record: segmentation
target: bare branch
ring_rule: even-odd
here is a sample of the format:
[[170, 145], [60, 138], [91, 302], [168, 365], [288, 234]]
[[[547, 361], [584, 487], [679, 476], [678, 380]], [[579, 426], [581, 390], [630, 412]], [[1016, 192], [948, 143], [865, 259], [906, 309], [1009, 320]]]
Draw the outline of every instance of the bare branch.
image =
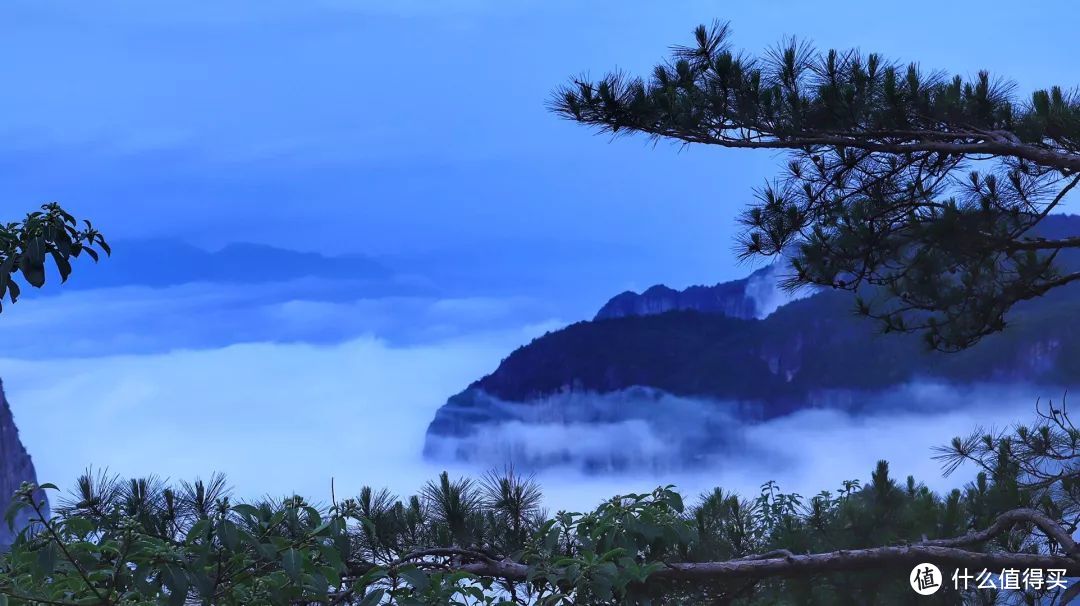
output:
[[[849, 550], [753, 560], [734, 560], [722, 562], [672, 563], [650, 575], [649, 581], [663, 580], [712, 581], [724, 579], [793, 576], [878, 569], [900, 568], [924, 562], [946, 566], [996, 570], [1008, 568], [1021, 569], [1035, 568], [1066, 570], [1065, 576], [1080, 576], [1080, 561], [1063, 556], [1021, 553], [981, 553], [955, 548], [924, 545], [912, 545]], [[529, 569], [525, 564], [507, 561], [465, 564], [457, 569], [477, 575], [519, 581], [526, 581]]]
[[921, 541], [920, 545], [944, 547], [962, 547], [985, 542], [1022, 523], [1028, 523], [1036, 526], [1062, 547], [1066, 554], [1072, 556], [1077, 555], [1077, 546], [1074, 540], [1061, 526], [1039, 511], [1027, 508], [1009, 511], [1000, 515], [991, 526], [981, 531], [971, 533], [958, 538]]

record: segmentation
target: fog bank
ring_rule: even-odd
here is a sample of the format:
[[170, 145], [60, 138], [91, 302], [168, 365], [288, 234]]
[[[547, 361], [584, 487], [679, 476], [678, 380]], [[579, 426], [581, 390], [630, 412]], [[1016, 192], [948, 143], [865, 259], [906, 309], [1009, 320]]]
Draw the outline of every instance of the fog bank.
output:
[[[264, 343], [146, 355], [38, 360], [0, 359], [0, 368], [24, 441], [34, 457], [40, 479], [67, 486], [89, 464], [124, 475], [158, 474], [169, 478], [191, 478], [224, 471], [241, 494], [252, 496], [296, 491], [316, 499], [329, 499], [331, 477], [339, 496], [357, 491], [364, 484], [388, 487], [404, 496], [448, 466], [453, 474], [478, 474], [489, 465], [427, 463], [420, 457], [425, 428], [444, 399], [494, 367], [506, 352], [534, 335], [522, 328], [412, 346], [394, 346], [372, 337], [331, 345]], [[975, 470], [966, 469], [946, 480], [931, 457], [931, 448], [977, 425], [1000, 427], [1031, 419], [1036, 397], [1059, 399], [1060, 392], [1027, 386], [962, 388], [920, 383], [882, 394], [876, 412], [854, 415], [841, 410], [810, 410], [766, 423], [746, 425], [727, 420], [733, 445], [717, 453], [708, 464], [690, 472], [666, 467], [590, 476], [575, 468], [552, 468], [540, 473], [550, 508], [583, 508], [617, 492], [640, 491], [671, 482], [690, 495], [718, 485], [753, 496], [765, 480], [777, 480], [783, 489], [811, 495], [855, 478], [865, 481], [877, 459], [891, 460], [896, 477], [913, 474], [936, 490], [968, 482]], [[665, 452], [671, 441], [645, 421], [622, 424], [507, 425], [489, 436], [523, 440], [524, 448]], [[659, 412], [706, 415], [712, 403], [683, 398]], [[722, 422], [723, 413], [707, 417]]]

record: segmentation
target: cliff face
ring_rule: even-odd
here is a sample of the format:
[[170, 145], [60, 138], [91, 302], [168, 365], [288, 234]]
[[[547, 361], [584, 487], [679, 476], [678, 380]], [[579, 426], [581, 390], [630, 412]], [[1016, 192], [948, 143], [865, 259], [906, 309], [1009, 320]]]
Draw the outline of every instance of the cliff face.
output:
[[[20, 440], [10, 407], [4, 395], [2, 382], [0, 382], [0, 502], [5, 510], [12, 496], [22, 482], [37, 483], [36, 473], [31, 458]], [[10, 545], [16, 533], [26, 524], [28, 517], [25, 513], [16, 518], [14, 532], [0, 519], [0, 550]], [[38, 499], [44, 498], [44, 494], [39, 494]]]

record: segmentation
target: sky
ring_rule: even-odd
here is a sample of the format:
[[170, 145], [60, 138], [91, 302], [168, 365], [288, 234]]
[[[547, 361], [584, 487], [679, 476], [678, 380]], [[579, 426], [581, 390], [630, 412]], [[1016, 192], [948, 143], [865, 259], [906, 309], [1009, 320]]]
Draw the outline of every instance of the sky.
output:
[[[806, 2], [636, 1], [239, 0], [212, 2], [107, 0], [91, 3], [12, 0], [0, 7], [0, 78], [0, 201], [6, 221], [49, 199], [93, 220], [122, 254], [136, 242], [180, 242], [211, 250], [242, 241], [325, 255], [370, 257], [394, 271], [397, 283], [424, 284], [426, 289], [377, 295], [347, 280], [261, 277], [257, 283], [94, 284], [94, 267], [77, 267], [78, 287], [6, 307], [0, 318], [0, 375], [42, 480], [62, 483], [87, 466], [189, 477], [229, 460], [236, 478], [272, 491], [323, 486], [329, 473], [372, 482], [427, 473], [394, 474], [396, 460], [414, 463], [427, 421], [436, 407], [534, 336], [592, 315], [609, 296], [661, 282], [676, 287], [738, 278], [751, 271], [733, 258], [734, 216], [778, 167], [775, 153], [676, 146], [631, 138], [613, 140], [554, 117], [544, 106], [552, 90], [572, 76], [617, 68], [643, 74], [674, 44], [686, 43], [694, 26], [717, 18], [732, 22], [735, 45], [756, 53], [793, 34], [828, 48], [857, 48], [970, 76], [984, 68], [1016, 81], [1020, 90], [1080, 83], [1072, 24], [1073, 2], [1043, 2], [1033, 11], [1000, 2], [810, 3]], [[300, 424], [314, 435], [345, 428], [330, 452], [313, 452], [311, 443], [288, 436]], [[875, 459], [905, 448], [845, 459], [869, 471]], [[292, 453], [280, 470], [261, 463]], [[809, 484], [808, 475], [789, 474], [789, 481]], [[911, 466], [926, 464], [920, 450]]]
[[92, 3], [15, 0], [2, 8], [0, 27], [5, 92], [0, 101], [0, 134], [4, 139], [0, 193], [14, 211], [54, 198], [94, 220], [114, 238], [170, 236], [213, 247], [237, 240], [270, 243], [293, 249], [374, 254], [456, 253], [484, 244], [512, 256], [514, 250], [597, 242], [636, 250], [648, 260], [636, 264], [643, 284], [663, 281], [679, 285], [739, 275], [731, 257], [734, 215], [777, 166], [775, 153], [679, 147], [630, 138], [614, 141], [551, 115], [544, 107], [554, 87], [581, 73], [601, 74], [613, 68], [644, 74], [675, 44], [688, 42], [693, 26], [717, 18], [732, 22], [735, 45], [757, 53], [793, 34], [825, 47], [854, 47], [970, 76], [984, 67], [1017, 81], [1021, 89], [1080, 82], [1080, 68], [1069, 62], [1035, 59], [1070, 56], [1072, 3], [1040, 3], [1040, 10], [1017, 11], [1014, 5], [992, 2], [905, 2], [902, 11], [889, 4], [777, 2], [509, 1], [238, 0], [207, 2], [108, 0]]

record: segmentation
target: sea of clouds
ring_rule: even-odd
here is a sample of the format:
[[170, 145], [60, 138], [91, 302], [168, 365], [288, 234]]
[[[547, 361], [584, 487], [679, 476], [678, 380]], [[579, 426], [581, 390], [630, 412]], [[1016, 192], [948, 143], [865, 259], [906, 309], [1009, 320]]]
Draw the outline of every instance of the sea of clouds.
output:
[[[370, 483], [408, 495], [445, 468], [455, 475], [480, 474], [497, 461], [446, 464], [422, 459], [425, 431], [437, 408], [450, 396], [493, 369], [511, 350], [565, 321], [543, 317], [543, 311], [515, 300], [362, 300], [327, 302], [290, 300], [212, 287], [187, 286], [154, 291], [82, 292], [18, 305], [4, 312], [3, 337], [7, 343], [0, 370], [23, 439], [43, 480], [68, 485], [89, 466], [128, 476], [154, 474], [179, 480], [224, 471], [243, 497], [298, 492], [319, 500], [329, 500], [331, 478], [340, 497]], [[698, 433], [703, 420], [721, 424], [732, 441], [706, 464], [687, 471], [670, 465], [623, 469], [615, 474], [588, 474], [572, 464], [539, 472], [551, 508], [583, 508], [619, 492], [647, 490], [670, 482], [691, 495], [718, 485], [753, 496], [765, 480], [777, 480], [783, 489], [808, 494], [839, 487], [843, 479], [866, 479], [878, 458], [890, 460], [897, 478], [911, 474], [940, 490], [968, 482], [974, 470], [944, 479], [931, 449], [976, 426], [999, 427], [1032, 419], [1036, 398], [1060, 398], [1056, 390], [1031, 387], [958, 387], [926, 383], [908, 385], [875, 396], [869, 411], [855, 414], [839, 408], [810, 410], [761, 424], [740, 424], [714, 402], [669, 398], [647, 404], [664, 414], [615, 422], [610, 415], [628, 402], [597, 396], [592, 405], [578, 400], [577, 416], [604, 409], [608, 417], [590, 425], [580, 416], [559, 424], [540, 418], [504, 424], [485, 434], [484, 444], [562, 453], [636, 452], [655, 457], [675, 448], [678, 436]], [[408, 333], [408, 338], [387, 338], [379, 333]]]
[[672, 482], [692, 495], [719, 486], [752, 495], [768, 479], [803, 495], [839, 488], [843, 480], [866, 480], [878, 459], [890, 460], [894, 477], [902, 479], [910, 475], [941, 491], [970, 482], [976, 470], [944, 478], [934, 449], [979, 428], [993, 432], [1035, 420], [1035, 401], [1061, 403], [1062, 388], [1030, 385], [953, 385], [928, 381], [903, 384], [882, 392], [837, 392], [816, 394], [814, 408], [764, 422], [747, 422], [747, 404], [676, 396], [638, 387], [610, 394], [562, 393], [527, 403], [494, 401], [488, 404], [497, 408], [499, 421], [477, 426], [475, 433], [454, 437], [430, 437], [427, 451], [431, 460], [466, 460], [476, 468], [497, 467], [509, 461], [519, 468], [541, 468], [548, 485], [570, 497], [584, 485], [589, 497]]

